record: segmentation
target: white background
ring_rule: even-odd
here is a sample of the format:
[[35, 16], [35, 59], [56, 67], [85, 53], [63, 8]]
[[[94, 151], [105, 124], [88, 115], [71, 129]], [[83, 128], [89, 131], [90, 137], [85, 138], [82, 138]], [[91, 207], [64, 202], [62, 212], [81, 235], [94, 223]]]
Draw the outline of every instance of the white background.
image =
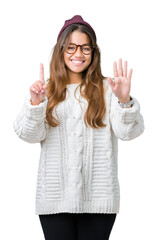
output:
[[101, 50], [101, 64], [103, 76], [113, 76], [113, 62], [121, 58], [128, 61], [128, 69], [133, 68], [131, 95], [139, 100], [141, 107], [141, 112], [144, 117], [145, 125], [145, 133], [132, 141], [124, 142], [119, 139], [119, 178], [121, 190], [121, 203], [120, 210], [111, 234], [110, 240], [141, 240], [158, 239], [157, 225], [158, 203], [158, 164], [157, 147], [158, 121], [158, 99], [157, 95], [158, 83], [158, 46], [157, 24], [158, 20], [156, 0], [144, 1], [133, 0], [85, 1], [69, 1], [29, 0], [25, 1], [19, 0], [0, 2], [0, 60], [1, 90], [0, 99], [1, 107], [0, 130], [1, 138], [0, 183], [0, 239], [7, 240], [13, 239], [20, 240], [44, 239], [42, 230], [38, 217], [35, 213], [35, 198], [37, 171], [40, 152], [40, 144], [29, 144], [19, 139], [13, 129], [13, 121], [20, 110], [27, 95], [31, 84], [39, 79], [39, 71], [40, 61], [44, 64], [46, 80], [49, 76], [49, 69], [50, 55], [58, 34], [66, 19], [70, 19], [77, 14], [81, 15], [96, 31], [99, 46]]

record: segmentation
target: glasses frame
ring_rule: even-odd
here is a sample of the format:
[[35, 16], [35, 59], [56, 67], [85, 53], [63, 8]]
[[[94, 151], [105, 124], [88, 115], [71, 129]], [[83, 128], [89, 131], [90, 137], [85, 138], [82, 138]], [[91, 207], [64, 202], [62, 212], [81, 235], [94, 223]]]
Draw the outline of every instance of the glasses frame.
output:
[[[93, 51], [95, 47], [95, 46], [87, 43], [86, 45], [86, 43], [82, 45], [78, 45], [74, 43], [70, 43], [69, 45], [75, 45], [76, 49], [73, 53], [70, 53], [65, 50], [68, 54], [75, 54], [77, 52], [78, 48], [79, 46], [81, 51], [84, 55], [90, 55]], [[88, 54], [85, 54], [82, 49], [83, 46], [91, 46], [92, 47], [92, 51]], [[63, 44], [63, 48], [65, 45], [66, 44]]]

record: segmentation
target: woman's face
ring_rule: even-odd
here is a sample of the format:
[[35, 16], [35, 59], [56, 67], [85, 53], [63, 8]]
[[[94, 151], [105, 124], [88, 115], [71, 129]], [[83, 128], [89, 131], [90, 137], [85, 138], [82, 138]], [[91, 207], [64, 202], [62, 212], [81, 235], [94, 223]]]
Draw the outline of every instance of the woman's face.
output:
[[[70, 54], [65, 51], [64, 54], [64, 60], [69, 72], [70, 71], [76, 73], [80, 73], [84, 71], [90, 65], [92, 57], [92, 53], [91, 53], [88, 55], [83, 54], [80, 47], [78, 47], [76, 52], [72, 54]], [[76, 30], [77, 31], [72, 32], [70, 36], [69, 43], [74, 43], [77, 45], [82, 45], [88, 43], [90, 44], [90, 41], [88, 37], [85, 33], [82, 33]]]

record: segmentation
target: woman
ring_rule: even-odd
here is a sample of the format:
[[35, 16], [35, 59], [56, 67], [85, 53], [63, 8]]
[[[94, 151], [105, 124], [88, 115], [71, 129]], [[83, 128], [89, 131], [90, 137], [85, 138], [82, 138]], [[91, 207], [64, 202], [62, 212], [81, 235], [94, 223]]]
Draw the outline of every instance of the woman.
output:
[[29, 95], [25, 100], [23, 108], [17, 117], [14, 122], [14, 129], [18, 136], [25, 141], [32, 143], [41, 143], [41, 152], [39, 164], [36, 197], [36, 214], [39, 215], [45, 238], [46, 239], [52, 239], [105, 240], [109, 238], [117, 213], [119, 213], [120, 195], [120, 191], [118, 177], [117, 157], [118, 149], [118, 139], [126, 141], [137, 137], [144, 132], [144, 123], [142, 115], [140, 113], [140, 106], [138, 100], [130, 96], [130, 90], [132, 73], [132, 69], [127, 73], [127, 60], [122, 68], [122, 59], [119, 59], [118, 66], [114, 61], [114, 79], [110, 78], [106, 78], [102, 75], [100, 65], [100, 54], [94, 29], [78, 15], [66, 21], [59, 33], [50, 64], [50, 77], [46, 85], [44, 78], [44, 68], [42, 63], [40, 67], [40, 79], [31, 85]]

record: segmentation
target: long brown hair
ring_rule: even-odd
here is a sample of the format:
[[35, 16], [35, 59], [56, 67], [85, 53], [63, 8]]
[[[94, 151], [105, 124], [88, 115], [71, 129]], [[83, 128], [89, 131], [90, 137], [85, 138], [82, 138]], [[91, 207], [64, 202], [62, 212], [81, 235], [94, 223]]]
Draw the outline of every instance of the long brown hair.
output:
[[[48, 80], [47, 89], [47, 94], [48, 100], [46, 112], [46, 121], [50, 126], [55, 127], [61, 123], [52, 115], [52, 111], [55, 106], [59, 103], [65, 100], [66, 96], [66, 86], [68, 83], [68, 76], [66, 67], [64, 61], [64, 53], [65, 49], [69, 42], [69, 38], [71, 33], [76, 30], [87, 34], [90, 40], [90, 43], [95, 47], [92, 53], [92, 60], [90, 64], [86, 70], [82, 73], [83, 77], [83, 81], [78, 87], [80, 86], [80, 92], [83, 97], [87, 100], [88, 106], [84, 116], [84, 121], [87, 127], [87, 123], [93, 128], [98, 128], [107, 126], [103, 121], [106, 112], [105, 99], [105, 93], [103, 85], [103, 81], [104, 77], [101, 72], [100, 61], [100, 51], [96, 43], [95, 38], [91, 29], [84, 25], [78, 24], [72, 24], [63, 31], [59, 39], [54, 47], [52, 57], [50, 63], [50, 76]], [[84, 90], [81, 89], [84, 85]]]

